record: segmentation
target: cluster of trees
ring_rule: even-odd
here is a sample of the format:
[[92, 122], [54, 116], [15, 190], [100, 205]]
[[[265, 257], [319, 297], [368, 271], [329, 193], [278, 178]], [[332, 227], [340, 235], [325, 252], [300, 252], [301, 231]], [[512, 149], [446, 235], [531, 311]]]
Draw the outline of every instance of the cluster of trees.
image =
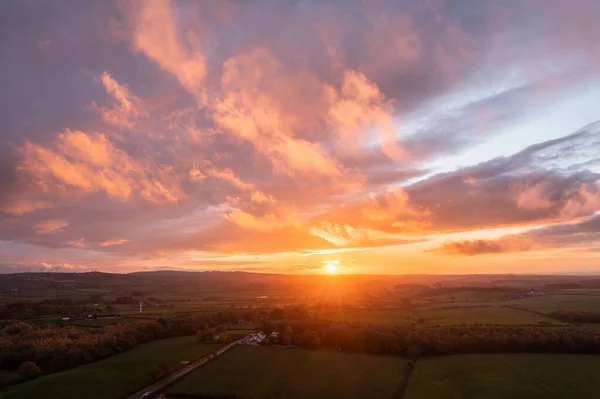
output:
[[198, 343], [214, 342], [218, 342], [225, 343], [229, 340], [229, 336], [227, 332], [227, 327], [220, 325], [214, 328], [210, 328], [207, 323], [201, 323], [196, 335]]
[[159, 363], [154, 369], [150, 371], [149, 376], [150, 374], [150, 378], [153, 382], [158, 381], [166, 377], [167, 376], [171, 373], [171, 369], [169, 365], [165, 362], [164, 361], [160, 363]]
[[0, 320], [0, 369], [15, 370], [25, 362], [33, 362], [45, 373], [54, 372], [101, 359], [132, 348], [136, 345], [156, 339], [196, 334], [202, 328], [212, 328], [225, 323], [230, 323], [249, 315], [239, 312], [225, 311], [208, 315], [181, 315], [167, 318], [106, 326], [102, 328], [89, 329], [51, 324], [30, 324], [15, 320]]
[[407, 356], [413, 358], [428, 356], [473, 353], [509, 353], [520, 352], [543, 353], [600, 353], [600, 330], [581, 327], [491, 326], [462, 326], [431, 328], [401, 328], [397, 327], [379, 328], [367, 326], [354, 326], [330, 323], [303, 323], [271, 322], [264, 325], [265, 332], [279, 331], [279, 343], [284, 344], [286, 340], [293, 345], [309, 349], [326, 348], [338, 350]]
[[600, 323], [600, 312], [592, 311], [568, 311], [562, 310], [549, 313], [548, 316], [560, 320], [572, 323], [579, 323], [583, 324], [588, 323]]
[[0, 319], [22, 319], [45, 315], [60, 314], [80, 314], [88, 312], [94, 312], [98, 310], [86, 300], [73, 301], [73, 299], [50, 299], [32, 303], [20, 302], [8, 303], [0, 308]]

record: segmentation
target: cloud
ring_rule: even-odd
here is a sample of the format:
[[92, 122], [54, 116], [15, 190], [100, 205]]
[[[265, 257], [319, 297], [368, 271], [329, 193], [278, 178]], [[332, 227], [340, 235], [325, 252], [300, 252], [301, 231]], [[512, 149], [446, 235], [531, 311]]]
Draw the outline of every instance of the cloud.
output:
[[[281, 66], [272, 54], [262, 48], [231, 58], [225, 61], [222, 82], [223, 97], [213, 104], [213, 120], [220, 128], [238, 140], [250, 143], [256, 151], [269, 159], [276, 173], [291, 176], [298, 172], [308, 176], [313, 175], [334, 178], [343, 177], [338, 162], [326, 153], [325, 149], [318, 143], [294, 137], [294, 129], [298, 127], [300, 115], [287, 114], [283, 104], [271, 90], [277, 90], [276, 81], [286, 85], [288, 90], [292, 92], [296, 89], [294, 85], [302, 82], [284, 82], [285, 76]], [[313, 78], [306, 77], [310, 85]]]
[[203, 83], [206, 73], [206, 61], [200, 45], [200, 39], [191, 29], [185, 32], [180, 30], [177, 25], [176, 11], [173, 4], [168, 0], [152, 0], [148, 1], [132, 1], [130, 10], [133, 24], [132, 45], [135, 51], [142, 52], [164, 70], [172, 74], [185, 89], [195, 96], [200, 102], [204, 102]]
[[109, 197], [122, 201], [127, 201], [136, 193], [150, 202], [159, 203], [176, 202], [183, 198], [184, 194], [178, 185], [178, 180], [171, 167], [148, 164], [143, 164], [129, 157], [127, 153], [115, 146], [105, 135], [98, 133], [85, 133], [81, 131], [67, 130], [59, 135], [55, 146], [50, 148], [27, 141], [24, 146], [21, 170], [36, 179], [39, 187], [46, 191], [56, 191], [65, 192], [72, 188], [83, 194], [98, 192], [105, 192]]
[[470, 256], [495, 253], [523, 252], [532, 250], [555, 249], [566, 249], [572, 247], [585, 247], [592, 243], [597, 242], [600, 238], [600, 215], [574, 222], [558, 223], [532, 229], [520, 234], [503, 236], [495, 239], [486, 239], [455, 241], [450, 241], [428, 251], [440, 255], [463, 255]]
[[34, 212], [37, 210], [52, 208], [54, 205], [51, 201], [35, 200], [29, 200], [26, 199], [22, 200], [18, 200], [10, 203], [4, 206], [1, 210], [12, 215], [19, 216]]
[[86, 246], [84, 238], [80, 238], [79, 240], [72, 241], [67, 244], [70, 245], [70, 246], [80, 248], [86, 248]]
[[226, 211], [226, 217], [232, 222], [240, 227], [249, 230], [267, 231], [282, 230], [286, 228], [292, 228], [298, 225], [299, 222], [296, 210], [292, 208], [283, 206], [277, 206], [262, 215], [255, 215], [246, 211], [237, 208], [233, 208]]
[[69, 224], [66, 220], [41, 220], [34, 225], [35, 231], [39, 234], [53, 234], [61, 231], [65, 229]]
[[122, 128], [133, 128], [136, 119], [144, 114], [141, 104], [141, 100], [130, 92], [128, 88], [119, 84], [108, 72], [103, 72], [101, 76], [101, 81], [105, 88], [108, 95], [112, 97], [114, 104], [111, 108], [98, 107], [94, 102], [91, 106], [102, 115], [103, 120], [107, 123]]
[[430, 231], [463, 231], [475, 228], [507, 226], [529, 223], [543, 224], [559, 220], [566, 220], [572, 217], [590, 215], [598, 210], [598, 192], [597, 187], [600, 175], [589, 170], [586, 161], [593, 159], [587, 147], [596, 143], [599, 124], [593, 124], [567, 136], [533, 145], [509, 157], [501, 157], [476, 165], [436, 175], [406, 187], [406, 191], [413, 205], [431, 211]]
[[257, 203], [273, 203], [277, 201], [271, 196], [269, 196], [260, 191], [254, 191], [251, 196], [251, 201]]
[[475, 240], [453, 241], [445, 243], [441, 246], [429, 251], [439, 255], [461, 255], [470, 256], [486, 254], [492, 254], [516, 252], [526, 251], [533, 248], [534, 243], [521, 236], [509, 235], [496, 239], [489, 240], [481, 239]]
[[102, 247], [105, 247], [117, 245], [121, 245], [129, 243], [131, 241], [124, 239], [118, 239], [116, 240], [107, 240], [100, 243], [98, 245]]
[[352, 154], [360, 153], [362, 149], [360, 145], [371, 136], [372, 131], [376, 132], [382, 148], [383, 153], [393, 160], [398, 160], [403, 157], [404, 153], [397, 142], [396, 132], [397, 128], [394, 123], [393, 118], [394, 109], [392, 103], [380, 92], [379, 88], [364, 75], [355, 71], [350, 70], [345, 72], [344, 79], [339, 98], [333, 104], [329, 110], [328, 117], [329, 124], [338, 137], [338, 147], [343, 151]]

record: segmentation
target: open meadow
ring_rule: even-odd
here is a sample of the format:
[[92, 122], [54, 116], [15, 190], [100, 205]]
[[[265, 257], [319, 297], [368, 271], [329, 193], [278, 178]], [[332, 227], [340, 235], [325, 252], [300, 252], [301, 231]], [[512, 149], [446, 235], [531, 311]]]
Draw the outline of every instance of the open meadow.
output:
[[187, 376], [167, 390], [168, 396], [179, 397], [202, 394], [216, 395], [235, 394], [256, 399], [277, 398], [302, 399], [321, 398], [390, 399], [401, 384], [407, 360], [397, 357], [362, 354], [353, 354], [329, 351], [315, 351], [274, 347], [239, 346], [220, 358]]
[[533, 310], [543, 313], [549, 313], [555, 311], [565, 310], [574, 311], [600, 311], [600, 295], [564, 295], [557, 294], [553, 295], [548, 295], [529, 297], [503, 302], [507, 305], [515, 306]]
[[404, 326], [409, 326], [415, 323], [428, 327], [454, 325], [484, 324], [495, 325], [521, 325], [556, 324], [562, 325], [566, 323], [538, 314], [519, 309], [497, 306], [474, 306], [416, 309], [360, 309], [331, 311], [318, 314], [321, 319], [326, 320], [353, 323], [361, 323], [377, 325]]
[[213, 351], [221, 345], [215, 344], [198, 344], [195, 337], [188, 336], [155, 341], [140, 345], [129, 351], [92, 363], [65, 371], [52, 374], [8, 388], [0, 394], [0, 398], [5, 399], [30, 398], [40, 398], [47, 397], [65, 399], [112, 399], [122, 397], [141, 388], [150, 383], [149, 373], [162, 362], [166, 362], [172, 370], [182, 367], [181, 361], [195, 359]]
[[425, 326], [442, 326], [451, 325], [474, 324], [507, 325], [536, 325], [541, 323], [548, 324], [557, 324], [561, 325], [568, 324], [548, 317], [523, 310], [505, 307], [495, 306], [474, 306], [472, 307], [457, 307], [421, 310], [416, 309], [413, 316], [417, 319], [422, 319]]
[[419, 360], [409, 382], [405, 397], [407, 399], [568, 399], [591, 399], [600, 397], [600, 382], [597, 377], [600, 366], [600, 355], [531, 354], [475, 354], [423, 359]]

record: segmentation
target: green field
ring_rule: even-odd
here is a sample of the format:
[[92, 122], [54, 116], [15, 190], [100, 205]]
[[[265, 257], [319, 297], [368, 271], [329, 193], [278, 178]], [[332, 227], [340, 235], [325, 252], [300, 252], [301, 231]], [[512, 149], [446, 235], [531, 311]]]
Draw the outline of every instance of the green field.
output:
[[411, 316], [413, 312], [409, 309], [357, 309], [355, 310], [351, 310], [327, 312], [318, 315], [319, 318], [326, 320], [353, 323], [363, 323], [379, 325], [392, 325], [407, 326], [412, 324]]
[[546, 295], [544, 296], [529, 297], [503, 302], [507, 305], [516, 306], [533, 310], [544, 313], [561, 310], [586, 311], [600, 311], [600, 295]]
[[541, 323], [554, 324], [568, 324], [563, 322], [530, 312], [506, 307], [481, 306], [479, 307], [469, 307], [447, 308], [431, 309], [416, 311], [414, 317], [424, 319], [425, 326], [437, 326], [469, 324], [487, 324], [510, 325], [532, 325]]
[[187, 376], [168, 390], [168, 394], [206, 394], [221, 395], [232, 393], [256, 399], [277, 398], [302, 399], [323, 398], [390, 399], [401, 384], [407, 360], [401, 358], [362, 354], [352, 354], [328, 351], [314, 351], [273, 347], [238, 346], [222, 357]]
[[407, 326], [416, 321], [425, 326], [438, 326], [469, 324], [527, 325], [534, 325], [540, 322], [550, 324], [567, 324], [556, 320], [523, 310], [496, 306], [483, 306], [471, 306], [446, 308], [406, 309], [365, 309], [344, 311], [326, 312], [319, 315], [320, 319], [353, 323], [365, 323], [377, 325], [386, 325]]
[[19, 380], [20, 378], [19, 374], [13, 371], [4, 370], [0, 370], [0, 389], [3, 387], [15, 382]]
[[461, 355], [419, 360], [409, 383], [405, 399], [572, 399], [591, 399], [600, 397], [600, 382], [597, 377], [600, 366], [600, 356], [590, 355], [516, 354], [478, 355]]
[[164, 360], [173, 370], [182, 366], [180, 361], [195, 359], [215, 350], [219, 345], [198, 344], [195, 337], [180, 337], [155, 341], [141, 345], [131, 350], [100, 361], [62, 372], [49, 375], [21, 384], [12, 387], [1, 393], [0, 398], [4, 399], [31, 398], [74, 399], [82, 398], [93, 399], [111, 399], [118, 398], [142, 388], [150, 382], [148, 373]]

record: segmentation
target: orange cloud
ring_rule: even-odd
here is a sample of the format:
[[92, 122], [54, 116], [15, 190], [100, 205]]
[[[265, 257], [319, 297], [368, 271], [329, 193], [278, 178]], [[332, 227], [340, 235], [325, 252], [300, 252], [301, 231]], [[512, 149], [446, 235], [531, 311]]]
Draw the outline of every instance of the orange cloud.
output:
[[38, 234], [51, 234], [59, 232], [65, 229], [69, 224], [66, 220], [43, 220], [34, 224], [34, 228]]
[[517, 188], [516, 201], [518, 208], [529, 210], [544, 209], [550, 208], [553, 204], [550, 198], [549, 185], [547, 182], [542, 181], [530, 187], [523, 189]]
[[353, 245], [354, 246], [371, 244], [372, 246], [379, 240], [389, 242], [390, 238], [388, 234], [369, 229], [357, 229], [347, 224], [337, 225], [327, 221], [324, 221], [310, 227], [308, 231], [310, 234], [323, 239], [337, 246], [341, 247]]
[[98, 244], [99, 246], [104, 247], [118, 245], [122, 245], [130, 242], [129, 240], [123, 239], [119, 239], [117, 240], [110, 240], [104, 241]]
[[206, 173], [209, 175], [227, 182], [231, 184], [235, 187], [239, 188], [243, 190], [251, 190], [253, 187], [253, 185], [244, 182], [234, 174], [232, 170], [228, 168], [222, 169], [212, 168]]
[[576, 190], [574, 190], [569, 193], [570, 198], [567, 201], [561, 210], [561, 217], [574, 217], [592, 214], [599, 210], [600, 210], [600, 184], [583, 184]]
[[27, 141], [23, 150], [24, 160], [20, 168], [29, 173], [37, 179], [39, 185], [47, 192], [53, 188], [63, 192], [70, 187], [75, 188], [83, 193], [104, 192], [110, 197], [122, 201], [129, 200], [136, 191], [148, 201], [157, 203], [176, 202], [185, 196], [178, 185], [178, 181], [171, 167], [164, 167], [145, 165], [132, 159], [123, 151], [117, 148], [102, 134], [87, 134], [83, 132], [67, 130], [59, 135], [56, 147], [52, 149]]
[[282, 67], [272, 54], [265, 50], [260, 49], [233, 57], [225, 61], [222, 82], [223, 97], [213, 104], [214, 111], [213, 118], [219, 127], [239, 140], [246, 141], [271, 161], [274, 171], [280, 174], [292, 176], [297, 172], [318, 176], [341, 177], [340, 165], [328, 155], [320, 144], [295, 137], [295, 128], [300, 125], [299, 115], [284, 108], [283, 103], [276, 94], [282, 95], [273, 89], [271, 79], [288, 87], [290, 91], [296, 90], [292, 83], [284, 81]]
[[263, 192], [259, 191], [254, 191], [251, 196], [251, 201], [255, 203], [273, 203], [277, 201], [271, 196], [266, 196]]
[[18, 200], [9, 203], [1, 209], [5, 212], [16, 216], [20, 216], [26, 214], [31, 213], [37, 210], [51, 208], [54, 206], [52, 202], [47, 201], [25, 200]]
[[102, 108], [93, 103], [92, 107], [100, 112], [104, 121], [109, 124], [124, 128], [129, 128], [133, 127], [136, 118], [144, 114], [144, 112], [141, 107], [141, 100], [130, 92], [128, 88], [119, 84], [108, 72], [104, 72], [101, 76], [101, 81], [105, 88], [108, 95], [112, 97], [115, 103], [112, 108]]
[[80, 238], [79, 240], [72, 241], [68, 243], [71, 246], [81, 248], [86, 248], [86, 245], [84, 241], [84, 238]]
[[393, 120], [393, 106], [380, 91], [376, 84], [370, 82], [365, 75], [348, 69], [344, 76], [344, 82], [339, 97], [330, 108], [328, 116], [329, 124], [338, 136], [338, 147], [344, 151], [353, 154], [359, 153], [361, 149], [360, 145], [374, 133], [378, 133], [381, 143], [382, 151], [390, 158], [396, 160], [401, 158], [405, 154], [397, 143], [396, 130]]
[[277, 206], [265, 214], [258, 216], [235, 207], [225, 211], [226, 218], [238, 226], [244, 229], [260, 231], [265, 232], [283, 229], [293, 227], [299, 227], [300, 223], [296, 209], [286, 206]]
[[134, 29], [132, 43], [135, 50], [143, 53], [157, 64], [164, 70], [172, 74], [184, 88], [197, 97], [197, 101], [204, 102], [202, 87], [206, 72], [205, 58], [200, 48], [199, 39], [192, 31], [181, 32], [177, 26], [172, 5], [169, 0], [144, 0], [133, 2], [132, 13]]

